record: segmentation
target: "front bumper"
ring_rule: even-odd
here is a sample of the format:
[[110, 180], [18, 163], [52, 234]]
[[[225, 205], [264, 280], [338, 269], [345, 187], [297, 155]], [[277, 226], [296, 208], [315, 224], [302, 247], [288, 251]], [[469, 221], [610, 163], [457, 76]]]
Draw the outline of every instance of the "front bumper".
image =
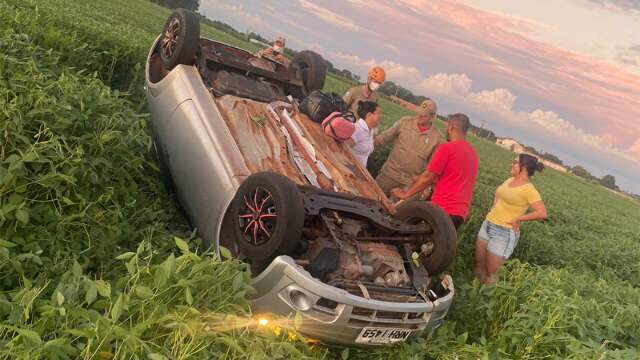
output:
[[451, 292], [433, 302], [411, 303], [403, 303], [373, 300], [350, 294], [346, 291], [326, 284], [314, 278], [288, 256], [279, 256], [260, 274], [251, 283], [257, 292], [249, 297], [253, 314], [270, 313], [282, 316], [295, 316], [294, 328], [303, 335], [328, 343], [347, 345], [367, 345], [356, 341], [365, 327], [390, 328], [406, 329], [411, 331], [410, 338], [425, 333], [431, 334], [441, 324], [449, 309], [454, 295], [454, 288], [452, 280], [447, 274], [443, 281]]

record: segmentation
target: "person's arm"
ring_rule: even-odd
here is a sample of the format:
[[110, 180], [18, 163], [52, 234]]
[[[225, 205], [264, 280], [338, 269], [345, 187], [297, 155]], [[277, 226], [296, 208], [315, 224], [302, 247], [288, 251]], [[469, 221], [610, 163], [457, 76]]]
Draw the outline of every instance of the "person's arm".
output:
[[519, 230], [520, 223], [526, 221], [531, 221], [542, 220], [547, 218], [547, 211], [545, 206], [542, 200], [540, 200], [535, 202], [530, 205], [532, 210], [532, 211], [516, 218], [509, 223], [512, 227], [514, 231], [518, 232]]
[[390, 142], [395, 141], [395, 139], [398, 135], [400, 126], [400, 121], [403, 119], [399, 119], [394, 125], [375, 137], [374, 140], [374, 147], [384, 146]]
[[428, 165], [427, 168], [405, 192], [398, 188], [392, 190], [390, 194], [400, 199], [405, 199], [410, 197], [419, 192], [424, 191], [427, 187], [436, 183], [438, 179], [442, 174], [447, 164], [449, 155], [447, 149], [441, 146], [436, 152], [432, 160]]
[[425, 190], [429, 186], [433, 184], [437, 181], [438, 176], [426, 169], [409, 188], [405, 192], [399, 188], [395, 188], [391, 190], [391, 195], [392, 195], [401, 200], [409, 198], [416, 194]]

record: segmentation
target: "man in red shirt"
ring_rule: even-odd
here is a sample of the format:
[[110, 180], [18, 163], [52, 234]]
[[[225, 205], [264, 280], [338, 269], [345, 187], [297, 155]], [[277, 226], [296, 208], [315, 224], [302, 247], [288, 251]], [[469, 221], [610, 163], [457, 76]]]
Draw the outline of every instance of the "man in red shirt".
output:
[[470, 126], [469, 118], [465, 115], [458, 113], [449, 116], [446, 132], [447, 143], [441, 144], [437, 149], [425, 171], [415, 179], [412, 185], [406, 191], [396, 188], [391, 191], [392, 195], [399, 199], [404, 200], [424, 190], [428, 186], [434, 183], [434, 189], [431, 201], [440, 207], [451, 217], [452, 221], [457, 229], [467, 218], [478, 171], [478, 158], [474, 149], [466, 140], [466, 134]]

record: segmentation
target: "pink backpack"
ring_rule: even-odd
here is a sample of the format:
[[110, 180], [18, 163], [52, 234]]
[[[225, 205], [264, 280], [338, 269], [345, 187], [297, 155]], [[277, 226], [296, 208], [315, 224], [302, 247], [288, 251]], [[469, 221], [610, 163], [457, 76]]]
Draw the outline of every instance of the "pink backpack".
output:
[[349, 140], [355, 131], [355, 125], [356, 119], [352, 112], [343, 113], [339, 112], [333, 112], [322, 121], [322, 125], [325, 135], [329, 136], [339, 141]]

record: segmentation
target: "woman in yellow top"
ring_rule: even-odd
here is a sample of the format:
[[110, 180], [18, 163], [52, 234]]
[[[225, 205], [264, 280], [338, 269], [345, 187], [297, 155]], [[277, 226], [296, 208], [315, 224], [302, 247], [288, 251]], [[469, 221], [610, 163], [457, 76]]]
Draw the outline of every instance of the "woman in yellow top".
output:
[[[511, 173], [512, 177], [508, 179], [496, 189], [493, 205], [481, 227], [477, 237], [475, 253], [475, 274], [484, 285], [495, 281], [495, 273], [511, 255], [517, 244], [520, 234], [520, 222], [545, 219], [548, 215], [545, 206], [537, 190], [528, 179], [536, 173], [543, 170], [544, 166], [536, 157], [528, 154], [521, 154], [512, 162]], [[526, 213], [530, 207], [532, 212]]]

